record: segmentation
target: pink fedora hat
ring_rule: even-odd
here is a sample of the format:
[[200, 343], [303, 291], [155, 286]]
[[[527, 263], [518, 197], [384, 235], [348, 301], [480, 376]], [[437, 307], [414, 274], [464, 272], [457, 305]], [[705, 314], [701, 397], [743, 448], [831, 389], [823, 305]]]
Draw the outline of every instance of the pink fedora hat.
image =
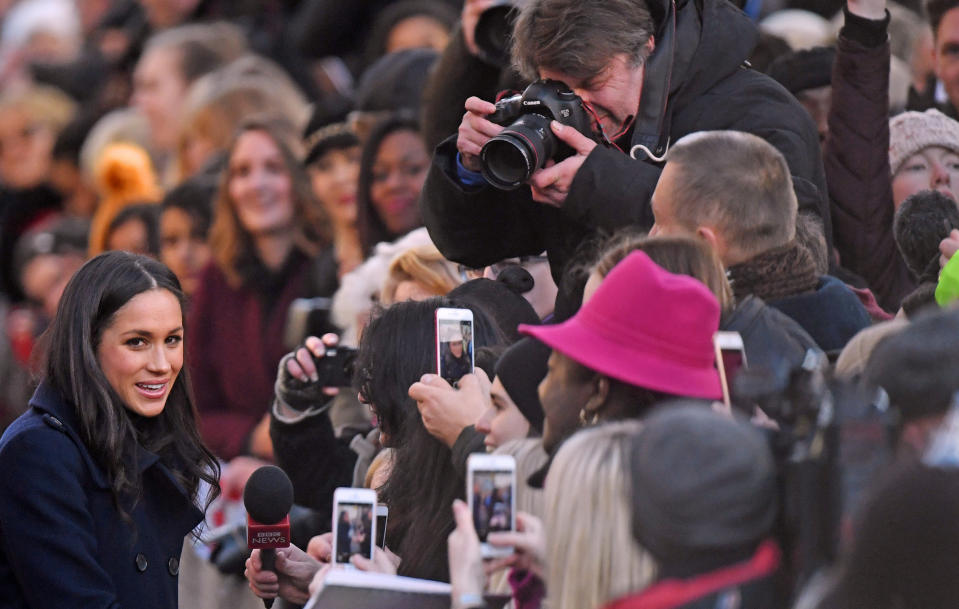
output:
[[574, 317], [560, 324], [539, 326], [519, 325], [519, 332], [533, 337], [591, 369], [632, 385], [679, 396], [712, 399], [720, 399], [722, 395], [712, 342], [713, 335], [718, 330], [720, 314], [718, 302], [710, 291], [696, 279], [667, 272], [653, 262], [645, 253], [637, 251], [629, 255], [610, 272], [592, 297]]

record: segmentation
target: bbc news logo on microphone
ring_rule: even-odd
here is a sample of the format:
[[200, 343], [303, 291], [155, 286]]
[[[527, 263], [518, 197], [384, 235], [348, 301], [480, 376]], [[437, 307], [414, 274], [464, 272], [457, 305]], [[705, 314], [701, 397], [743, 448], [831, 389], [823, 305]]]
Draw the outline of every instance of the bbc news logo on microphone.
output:
[[248, 521], [247, 534], [248, 547], [252, 549], [264, 549], [288, 547], [290, 544], [290, 530], [288, 518], [278, 523], [267, 525], [255, 522], [252, 519]]
[[267, 548], [272, 547], [286, 547], [290, 542], [286, 535], [278, 531], [255, 531], [250, 537], [249, 541], [261, 547]]

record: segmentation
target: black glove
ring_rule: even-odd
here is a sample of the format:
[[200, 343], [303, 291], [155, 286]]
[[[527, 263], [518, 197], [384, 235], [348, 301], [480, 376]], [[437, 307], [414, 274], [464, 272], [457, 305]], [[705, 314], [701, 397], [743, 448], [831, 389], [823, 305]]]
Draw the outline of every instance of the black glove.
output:
[[323, 392], [323, 386], [320, 381], [301, 381], [289, 373], [286, 365], [289, 360], [294, 358], [296, 350], [284, 356], [280, 361], [275, 387], [275, 395], [277, 400], [292, 409], [302, 412], [312, 409], [315, 411], [324, 409], [328, 407], [334, 396], [328, 395]]

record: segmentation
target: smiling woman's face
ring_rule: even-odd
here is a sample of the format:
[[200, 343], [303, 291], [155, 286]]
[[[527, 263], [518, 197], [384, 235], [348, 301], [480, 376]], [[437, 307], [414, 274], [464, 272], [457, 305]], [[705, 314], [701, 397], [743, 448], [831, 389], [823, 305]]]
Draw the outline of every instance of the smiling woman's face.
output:
[[231, 153], [228, 169], [229, 175], [228, 190], [240, 223], [246, 231], [255, 237], [292, 229], [295, 215], [292, 193], [292, 180], [279, 147], [268, 133], [251, 129], [239, 137]]
[[162, 413], [174, 383], [183, 365], [183, 324], [182, 311], [177, 297], [168, 290], [157, 288], [140, 293], [131, 299], [115, 313], [109, 325], [102, 331], [97, 348], [97, 358], [104, 375], [127, 409], [145, 417], [153, 417]]

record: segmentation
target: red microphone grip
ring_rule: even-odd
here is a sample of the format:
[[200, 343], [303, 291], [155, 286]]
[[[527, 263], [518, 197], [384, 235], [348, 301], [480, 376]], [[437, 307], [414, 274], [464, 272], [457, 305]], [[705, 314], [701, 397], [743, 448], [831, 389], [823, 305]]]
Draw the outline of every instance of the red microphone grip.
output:
[[272, 524], [262, 524], [248, 517], [247, 533], [248, 549], [268, 549], [285, 548], [290, 546], [290, 523], [288, 515], [280, 521]]

